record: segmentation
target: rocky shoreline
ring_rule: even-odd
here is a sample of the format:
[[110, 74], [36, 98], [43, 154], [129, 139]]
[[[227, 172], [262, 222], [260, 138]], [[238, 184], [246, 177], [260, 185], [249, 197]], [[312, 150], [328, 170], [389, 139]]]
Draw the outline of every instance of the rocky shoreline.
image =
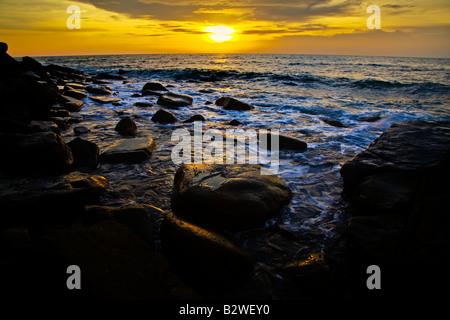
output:
[[[140, 134], [133, 117], [122, 116], [113, 130], [121, 137], [104, 149], [84, 137], [90, 130], [83, 126], [83, 117], [79, 115], [85, 98], [100, 104], [121, 104], [108, 85], [108, 81], [126, 81], [125, 76], [102, 73], [92, 76], [70, 68], [54, 65], [44, 66], [32, 58], [24, 57], [20, 63], [7, 54], [7, 44], [0, 43], [0, 146], [4, 151], [0, 161], [1, 255], [2, 291], [12, 297], [179, 300], [220, 298], [273, 299], [271, 284], [259, 270], [258, 257], [234, 236], [235, 232], [263, 227], [267, 219], [276, 216], [291, 200], [291, 189], [275, 175], [261, 175], [259, 165], [183, 165], [177, 168], [170, 194], [170, 210], [161, 210], [154, 202], [143, 205], [120, 205], [127, 192], [111, 190], [109, 180], [95, 171], [102, 166], [132, 166], [151, 161], [159, 140]], [[393, 126], [366, 150], [341, 168], [345, 195], [351, 204], [352, 217], [347, 226], [348, 259], [343, 263], [322, 252], [313, 252], [288, 263], [280, 263], [276, 272], [286, 277], [294, 298], [329, 297], [358, 297], [364, 291], [367, 265], [377, 264], [387, 272], [389, 281], [395, 284], [400, 272], [403, 285], [388, 286], [387, 295], [403, 290], [412, 276], [425, 272], [435, 278], [443, 275], [442, 260], [447, 255], [449, 240], [443, 229], [446, 220], [444, 199], [450, 188], [448, 182], [450, 127], [448, 123], [417, 121]], [[179, 109], [193, 104], [193, 97], [172, 92], [159, 83], [148, 82], [136, 96], [156, 96], [159, 109], [151, 119], [154, 123], [169, 124], [180, 121], [167, 109]], [[78, 265], [83, 273], [83, 290], [68, 290], [65, 285], [68, 265]], [[230, 97], [222, 97], [214, 103], [226, 110], [248, 112], [255, 107]], [[274, 226], [269, 232], [277, 241], [294, 247], [299, 239], [280, 226]], [[280, 149], [304, 151], [307, 147], [305, 141], [279, 134]], [[60, 133], [72, 130], [76, 138], [66, 142]], [[104, 205], [104, 196], [114, 199], [118, 205]], [[206, 121], [200, 114], [183, 122]], [[152, 104], [140, 102], [139, 107], [145, 108]], [[431, 255], [430, 264], [422, 263]], [[232, 120], [229, 125], [240, 125]]]

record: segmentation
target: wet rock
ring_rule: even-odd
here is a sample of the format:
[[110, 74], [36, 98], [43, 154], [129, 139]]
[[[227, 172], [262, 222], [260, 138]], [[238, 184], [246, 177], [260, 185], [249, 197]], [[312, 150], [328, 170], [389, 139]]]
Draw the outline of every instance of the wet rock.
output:
[[75, 126], [73, 130], [75, 135], [81, 135], [89, 133], [90, 131], [87, 127], [83, 126], [77, 126], [76, 128]]
[[57, 134], [59, 134], [59, 128], [54, 122], [50, 121], [44, 121], [32, 120], [28, 125], [29, 128], [34, 132], [53, 132]]
[[64, 109], [55, 109], [50, 111], [50, 117], [70, 117], [71, 115], [71, 114], [68, 110]]
[[177, 171], [175, 176], [173, 193], [171, 201], [173, 210], [179, 217], [202, 226], [221, 227], [236, 229], [244, 229], [263, 225], [267, 219], [274, 216], [286, 205], [290, 202], [291, 192], [284, 182], [267, 170], [257, 165], [182, 165]]
[[195, 115], [186, 120], [183, 121], [183, 123], [191, 123], [196, 121], [200, 121], [204, 122], [206, 121], [204, 117], [202, 115], [198, 114], [196, 115]]
[[144, 102], [136, 102], [134, 105], [138, 107], [145, 108], [152, 107], [153, 105], [152, 103]]
[[98, 79], [93, 79], [92, 83], [94, 84], [103, 85], [107, 85], [112, 83], [110, 82]]
[[153, 82], [147, 82], [144, 86], [142, 90], [142, 92], [144, 92], [148, 90], [153, 91], [169, 91], [169, 90], [159, 83]]
[[200, 286], [228, 286], [248, 280], [253, 274], [254, 264], [250, 255], [239, 245], [234, 241], [223, 235], [197, 226], [180, 219], [170, 212], [164, 220], [161, 226], [161, 243], [164, 253], [173, 264], [173, 267], [190, 283]]
[[2, 150], [2, 157], [0, 157], [0, 171], [5, 174], [10, 175], [47, 174], [58, 174], [64, 172], [71, 166], [73, 159], [70, 149], [65, 143], [63, 139], [58, 135], [52, 132], [45, 132], [26, 135], [16, 134], [0, 134], [0, 150]]
[[71, 97], [75, 99], [79, 100], [87, 98], [87, 94], [86, 93], [81, 91], [75, 90], [71, 89], [73, 90], [65, 90], [63, 93], [64, 96]]
[[157, 96], [159, 97], [165, 94], [162, 92], [155, 91], [151, 90], [146, 90], [141, 93], [143, 94], [138, 96]]
[[260, 146], [261, 147], [267, 146], [267, 150], [272, 150], [272, 139], [278, 140], [278, 146], [279, 150], [292, 150], [303, 151], [307, 149], [307, 143], [299, 139], [282, 134], [277, 134], [269, 132], [263, 133], [259, 132], [258, 135]]
[[83, 83], [73, 82], [66, 82], [64, 86], [64, 90], [73, 90], [84, 91], [86, 88], [84, 84]]
[[322, 121], [330, 125], [331, 126], [337, 127], [340, 128], [348, 128], [348, 126], [337, 120], [331, 119], [322, 119]]
[[[42, 295], [48, 292], [50, 296], [59, 298], [64, 297], [92, 299], [137, 300], [149, 300], [198, 299], [198, 295], [170, 272], [168, 262], [146, 242], [127, 228], [114, 221], [108, 220], [89, 227], [53, 230], [43, 237], [39, 253], [42, 257], [39, 269], [41, 277], [34, 277], [30, 283], [41, 288]], [[81, 280], [81, 290], [67, 290], [66, 286], [61, 286], [67, 279], [67, 274], [57, 270], [66, 270], [68, 265], [76, 265], [80, 267], [82, 273]]]
[[113, 75], [106, 73], [100, 73], [95, 76], [96, 79], [105, 80], [125, 80], [127, 79], [123, 77], [118, 75]]
[[71, 112], [77, 112], [81, 111], [81, 109], [84, 103], [80, 100], [68, 96], [62, 95], [61, 94], [61, 98], [64, 104], [64, 108]]
[[146, 208], [142, 206], [134, 205], [136, 206], [122, 207], [118, 208], [93, 205], [85, 207], [85, 213], [83, 219], [84, 224], [89, 226], [101, 221], [111, 219], [120, 223], [141, 237], [153, 246], [153, 229], [151, 220]]
[[177, 109], [178, 107], [182, 107], [190, 105], [193, 103], [193, 99], [191, 96], [183, 94], [177, 94], [169, 92], [159, 97], [157, 104], [158, 104], [165, 107]]
[[447, 270], [442, 267], [450, 256], [450, 237], [443, 226], [448, 225], [448, 203], [447, 199], [450, 192], [450, 166], [445, 160], [449, 152], [450, 138], [450, 122], [420, 121], [415, 120], [394, 125], [387, 130], [365, 150], [344, 165], [341, 170], [344, 181], [344, 190], [351, 203], [351, 212], [353, 216], [348, 222], [347, 229], [350, 264], [354, 274], [367, 267], [367, 263], [379, 265], [383, 269], [384, 279], [384, 294], [396, 295], [400, 294], [415, 295], [421, 292], [432, 292], [434, 283], [445, 277]]
[[105, 86], [88, 86], [85, 88], [88, 93], [99, 95], [111, 95], [111, 93], [112, 93], [110, 88]]
[[215, 103], [216, 105], [221, 106], [226, 110], [234, 110], [241, 111], [250, 110], [254, 109], [254, 107], [246, 103], [240, 101], [236, 99], [229, 97], [220, 97]]
[[286, 264], [281, 267], [281, 271], [289, 277], [295, 280], [305, 293], [307, 295], [326, 295], [333, 285], [332, 274], [332, 268], [324, 253], [322, 252], [310, 254], [296, 261]]
[[101, 162], [120, 163], [138, 163], [148, 159], [155, 148], [155, 144], [152, 138], [147, 137], [145, 138], [139, 138], [125, 139], [119, 140], [104, 150], [101, 156]]
[[115, 128], [116, 131], [120, 134], [126, 136], [135, 136], [137, 133], [137, 127], [135, 122], [132, 117], [123, 117], [118, 123]]
[[234, 119], [229, 122], [226, 124], [233, 126], [237, 126], [243, 124], [239, 121]]
[[82, 209], [85, 205], [95, 203], [99, 195], [107, 189], [109, 185], [107, 180], [101, 176], [92, 176], [78, 172], [74, 172], [69, 174], [61, 176], [54, 176], [34, 178], [22, 178], [0, 179], [0, 205], [2, 208], [1, 225], [30, 224], [49, 222], [54, 223], [63, 221], [68, 222], [76, 218], [76, 215], [81, 215]]
[[114, 97], [98, 96], [91, 96], [89, 97], [92, 101], [103, 104], [116, 103], [120, 102], [122, 99]]
[[155, 122], [162, 124], [169, 124], [177, 122], [177, 120], [178, 120], [174, 114], [170, 112], [163, 109], [160, 109], [155, 113], [151, 119], [154, 123]]
[[73, 165], [74, 168], [83, 167], [88, 167], [94, 169], [98, 167], [99, 161], [99, 147], [94, 143], [80, 138], [76, 138], [67, 144], [71, 149], [74, 160]]

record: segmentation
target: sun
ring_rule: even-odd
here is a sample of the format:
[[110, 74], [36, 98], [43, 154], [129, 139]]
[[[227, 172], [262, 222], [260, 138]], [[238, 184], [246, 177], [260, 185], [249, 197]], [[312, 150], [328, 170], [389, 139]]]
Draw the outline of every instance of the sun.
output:
[[218, 26], [214, 26], [206, 27], [205, 30], [206, 32], [210, 33], [209, 38], [217, 42], [223, 42], [231, 40], [233, 38], [233, 34], [237, 31], [232, 28], [227, 26], [221, 25]]

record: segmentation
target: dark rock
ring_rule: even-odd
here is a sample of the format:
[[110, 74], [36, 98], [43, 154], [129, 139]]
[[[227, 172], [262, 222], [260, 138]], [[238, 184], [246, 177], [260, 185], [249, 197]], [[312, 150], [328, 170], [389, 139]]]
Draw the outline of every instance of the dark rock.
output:
[[89, 98], [95, 102], [103, 104], [116, 103], [121, 101], [122, 99], [114, 97], [96, 96], [90, 96]]
[[182, 122], [185, 123], [191, 123], [196, 121], [200, 121], [204, 122], [206, 121], [204, 117], [202, 115], [196, 114], [198, 115], [195, 115], [184, 121]]
[[123, 117], [118, 123], [115, 128], [116, 131], [120, 134], [126, 136], [135, 136], [137, 133], [137, 127], [132, 117]]
[[284, 182], [274, 175], [267, 171], [261, 174], [263, 167], [256, 165], [182, 165], [177, 171], [175, 176], [173, 193], [171, 201], [174, 212], [181, 218], [206, 227], [225, 227], [235, 229], [244, 229], [263, 225], [267, 219], [274, 216], [286, 205], [290, 202], [291, 192]]
[[174, 268], [190, 283], [197, 286], [203, 286], [214, 287], [218, 285], [224, 286], [228, 286], [237, 284], [247, 280], [253, 275], [254, 265], [252, 258], [242, 247], [224, 235], [213, 232], [181, 220], [171, 213], [169, 213], [164, 220], [161, 226], [161, 243], [164, 253], [173, 264]]
[[90, 132], [90, 131], [87, 127], [83, 126], [77, 126], [76, 128], [75, 126], [73, 130], [75, 135], [82, 135]]
[[232, 120], [227, 124], [233, 126], [237, 126], [243, 124], [239, 121], [234, 119]]
[[[43, 239], [40, 247], [41, 255], [45, 253], [38, 270], [42, 277], [31, 277], [25, 276], [30, 283], [41, 288], [39, 292], [50, 292], [50, 297], [59, 298], [63, 297], [72, 298], [126, 300], [176, 300], [199, 299], [198, 295], [170, 272], [168, 262], [146, 242], [127, 228], [114, 221], [108, 220], [99, 223], [93, 226], [73, 229], [62, 229], [50, 231]], [[68, 275], [58, 270], [66, 270], [68, 265], [76, 265], [80, 267], [81, 273], [81, 290], [67, 290], [65, 283]]]
[[381, 116], [370, 116], [366, 117], [363, 117], [359, 119], [359, 121], [370, 122], [375, 122], [381, 120]]
[[136, 102], [134, 105], [138, 107], [145, 108], [152, 107], [153, 105], [152, 103], [144, 102]]
[[127, 79], [123, 77], [118, 75], [113, 75], [105, 73], [98, 73], [100, 74], [96, 75], [96, 79], [107, 80], [124, 80]]
[[107, 85], [112, 83], [107, 81], [97, 79], [93, 79], [92, 83], [94, 84], [103, 85]]
[[6, 53], [8, 49], [8, 45], [5, 43], [4, 42], [0, 42], [0, 54]]
[[86, 87], [83, 83], [75, 82], [66, 82], [64, 86], [64, 90], [74, 90], [83, 91], [87, 88]]
[[92, 225], [100, 221], [111, 219], [120, 223], [141, 237], [153, 246], [153, 229], [151, 220], [146, 208], [142, 206], [134, 206], [115, 208], [95, 205], [91, 205], [85, 207], [85, 213], [83, 219], [84, 224], [88, 225]]
[[359, 154], [354, 158], [343, 165], [341, 169], [341, 174], [344, 180], [344, 191], [349, 194], [362, 182], [371, 175], [394, 171], [411, 172], [427, 167], [439, 165], [442, 159], [449, 148], [450, 142], [450, 122], [440, 122], [416, 120], [392, 125], [363, 152]]
[[178, 109], [176, 108], [181, 107], [182, 107], [190, 105], [193, 103], [193, 99], [191, 96], [183, 94], [177, 94], [169, 92], [159, 97], [157, 104], [170, 108]]
[[88, 86], [85, 88], [88, 93], [100, 95], [109, 95], [111, 94], [111, 90], [109, 87], [103, 86]]
[[91, 176], [77, 172], [74, 172], [67, 175], [35, 178], [26, 178], [0, 179], [0, 205], [2, 209], [1, 225], [30, 224], [49, 222], [53, 223], [60, 222], [68, 222], [72, 221], [81, 215], [82, 209], [85, 205], [94, 203], [98, 200], [98, 196], [107, 189], [109, 185], [107, 180], [101, 176]]
[[69, 111], [65, 109], [54, 109], [50, 111], [50, 117], [70, 117], [71, 115]]
[[34, 133], [41, 132], [53, 132], [57, 134], [61, 133], [60, 132], [59, 128], [54, 122], [50, 121], [42, 121], [34, 120], [33, 122], [32, 120], [28, 126]]
[[146, 90], [141, 93], [143, 94], [138, 96], [157, 96], [159, 97], [165, 94], [163, 92], [159, 92], [151, 90]]
[[97, 168], [99, 161], [99, 150], [98, 146], [94, 143], [80, 138], [75, 138], [75, 139], [66, 144], [70, 147], [74, 159], [73, 166], [74, 168], [83, 167], [88, 167], [93, 169]]
[[258, 132], [258, 136], [260, 143], [260, 147], [267, 146], [267, 150], [272, 150], [272, 140], [273, 138], [278, 140], [279, 150], [292, 150], [303, 151], [307, 149], [307, 143], [299, 139], [282, 134], [277, 134], [269, 132], [264, 133]]
[[177, 120], [176, 116], [172, 113], [163, 109], [160, 109], [154, 114], [151, 120], [154, 122], [156, 122], [162, 124], [169, 124], [177, 122]]
[[144, 92], [148, 90], [153, 91], [169, 91], [169, 90], [159, 83], [153, 82], [147, 82], [144, 86], [142, 90], [142, 92]]
[[0, 149], [3, 150], [0, 160], [0, 169], [2, 173], [9, 175], [48, 174], [58, 174], [64, 172], [71, 166], [73, 159], [70, 148], [66, 146], [63, 139], [58, 135], [52, 132], [46, 132], [44, 133], [37, 133], [28, 135], [10, 134], [0, 134]]
[[84, 103], [80, 100], [68, 96], [62, 95], [61, 94], [61, 98], [64, 104], [64, 108], [71, 112], [77, 112], [81, 111], [81, 109]]
[[254, 109], [254, 107], [246, 103], [240, 101], [236, 99], [229, 97], [220, 97], [215, 103], [216, 105], [221, 106], [226, 110], [234, 110], [241, 111], [250, 110]]
[[71, 89], [73, 90], [65, 90], [63, 93], [64, 96], [71, 97], [75, 99], [79, 100], [87, 98], [87, 94], [81, 91], [75, 90]]
[[206, 105], [211, 105], [214, 103], [210, 101], [206, 101], [205, 104]]
[[306, 292], [308, 296], [315, 295], [321, 295], [325, 296], [333, 286], [332, 271], [333, 269], [324, 252], [310, 254], [296, 261], [286, 264], [281, 267], [282, 272], [287, 276], [295, 280], [296, 283]]
[[330, 125], [331, 126], [337, 127], [340, 128], [348, 128], [348, 126], [337, 120], [331, 119], [322, 119], [322, 121]]
[[24, 134], [28, 134], [36, 132], [34, 131], [27, 125], [23, 122], [12, 119], [1, 119], [0, 117], [0, 132], [3, 133]]
[[113, 163], [138, 163], [148, 159], [155, 148], [155, 144], [152, 138], [146, 137], [147, 138], [142, 138], [124, 139], [116, 141], [114, 144], [105, 149], [101, 155], [101, 161]]
[[21, 65], [22, 69], [25, 70], [38, 71], [42, 69], [43, 67], [41, 63], [30, 57], [26, 56], [22, 58]]
[[131, 72], [129, 70], [119, 69], [118, 72], [119, 75], [121, 75]]

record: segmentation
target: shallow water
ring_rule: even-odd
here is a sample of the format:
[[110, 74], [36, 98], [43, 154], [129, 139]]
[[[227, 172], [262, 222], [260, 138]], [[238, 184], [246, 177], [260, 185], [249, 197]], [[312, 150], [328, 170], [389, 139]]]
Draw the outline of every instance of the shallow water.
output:
[[[450, 59], [286, 55], [147, 55], [52, 57], [37, 59], [46, 64], [52, 63], [76, 68], [92, 74], [103, 72], [116, 73], [120, 69], [131, 71], [124, 75], [128, 81], [110, 81], [114, 95], [123, 99], [121, 106], [101, 105], [87, 99], [81, 113], [84, 117], [83, 125], [92, 131], [83, 137], [97, 143], [102, 150], [120, 137], [113, 129], [120, 118], [118, 112], [134, 117], [138, 126], [139, 136], [150, 136], [155, 139], [157, 148], [149, 161], [136, 165], [104, 164], [94, 172], [103, 175], [111, 182], [112, 190], [101, 200], [108, 205], [148, 204], [166, 210], [170, 210], [170, 196], [176, 167], [171, 160], [171, 151], [176, 142], [170, 141], [173, 130], [180, 128], [193, 129], [193, 125], [180, 122], [196, 114], [202, 114], [206, 119], [202, 129], [216, 129], [222, 132], [231, 127], [224, 123], [237, 118], [245, 129], [278, 129], [283, 133], [299, 138], [308, 143], [306, 152], [281, 151], [278, 175], [292, 190], [293, 198], [289, 206], [275, 219], [259, 230], [251, 230], [237, 235], [240, 240], [257, 258], [259, 274], [268, 274], [272, 286], [281, 281], [276, 266], [299, 258], [305, 254], [324, 251], [337, 258], [343, 253], [343, 232], [347, 216], [344, 212], [346, 202], [341, 198], [342, 182], [339, 171], [343, 164], [365, 148], [392, 124], [413, 119], [438, 120], [450, 120], [449, 104], [450, 92]], [[160, 125], [149, 120], [159, 108], [156, 104], [157, 96], [132, 98], [132, 94], [139, 93], [147, 81], [159, 82], [174, 92], [191, 95], [195, 100], [192, 106], [171, 111], [181, 120], [174, 125]], [[242, 112], [225, 110], [208, 102], [213, 102], [225, 94], [256, 106], [255, 110]], [[134, 106], [135, 102], [153, 102], [153, 107], [143, 108]], [[322, 120], [338, 120], [346, 127], [335, 127]], [[74, 138], [73, 130], [69, 129], [62, 134], [67, 141]], [[287, 293], [280, 289], [273, 294], [281, 298]], [[156, 212], [156, 220], [164, 215]]]

